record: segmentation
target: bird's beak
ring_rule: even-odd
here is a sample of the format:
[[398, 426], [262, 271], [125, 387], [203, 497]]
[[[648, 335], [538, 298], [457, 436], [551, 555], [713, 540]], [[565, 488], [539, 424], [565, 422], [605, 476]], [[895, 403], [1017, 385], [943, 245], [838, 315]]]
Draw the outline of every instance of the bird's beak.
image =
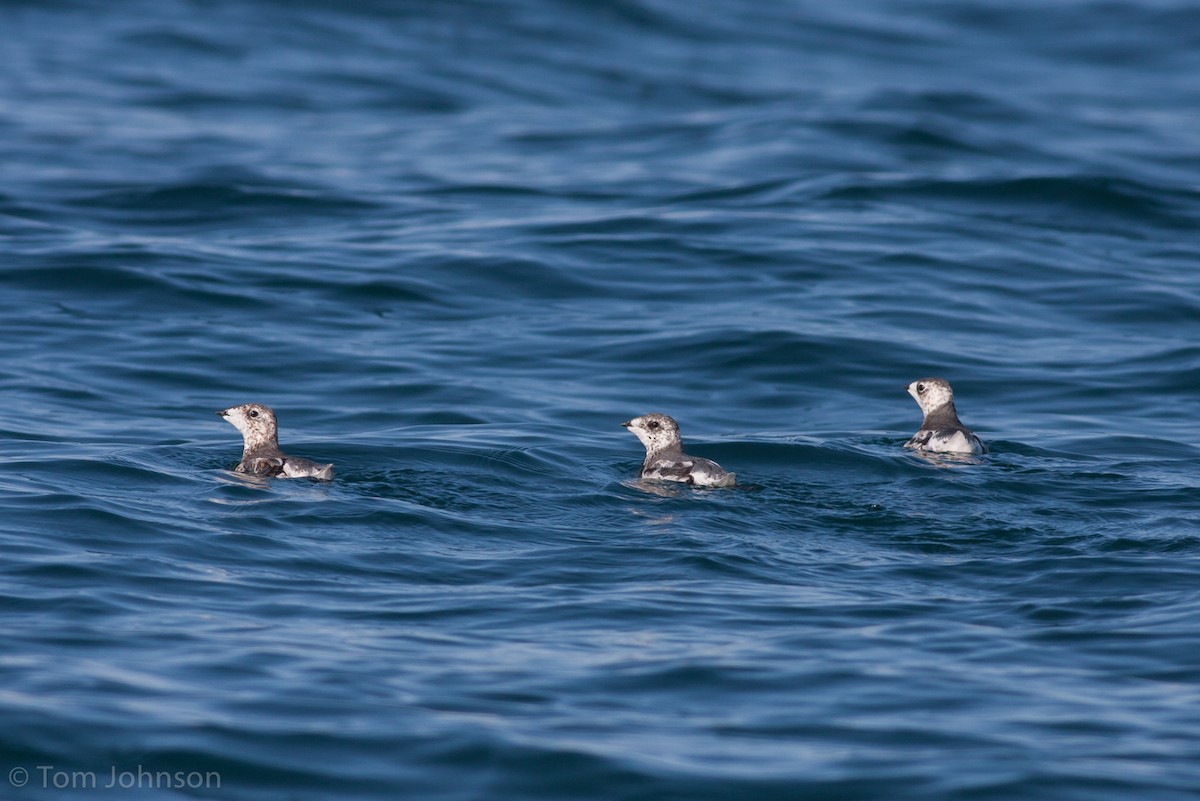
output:
[[632, 423], [632, 421], [626, 421], [621, 423], [622, 426], [627, 428], [631, 427]]
[[223, 417], [227, 415], [228, 411], [229, 410], [219, 410], [214, 413], [216, 414]]

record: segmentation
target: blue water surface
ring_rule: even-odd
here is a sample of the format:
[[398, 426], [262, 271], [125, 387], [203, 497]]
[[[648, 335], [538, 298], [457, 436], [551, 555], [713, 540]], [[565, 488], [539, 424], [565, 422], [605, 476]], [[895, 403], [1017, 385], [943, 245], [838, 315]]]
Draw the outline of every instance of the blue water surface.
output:
[[[767, 800], [1195, 800], [1200, 770], [1200, 29], [1194, 4], [1169, 0], [754, 2], [750, 0], [450, 0], [439, 2], [1, 0], [0, 31], [0, 798]], [[738, 472], [739, 488], [709, 491], [636, 482], [643, 449], [619, 423], [652, 410], [676, 416], [689, 449]], [[276, 408], [286, 451], [337, 465], [335, 482], [252, 480], [233, 473], [241, 440], [213, 411], [253, 400]], [[993, 449], [978, 460], [925, 459], [901, 447], [921, 421], [904, 385], [934, 374], [953, 382], [961, 416]]]

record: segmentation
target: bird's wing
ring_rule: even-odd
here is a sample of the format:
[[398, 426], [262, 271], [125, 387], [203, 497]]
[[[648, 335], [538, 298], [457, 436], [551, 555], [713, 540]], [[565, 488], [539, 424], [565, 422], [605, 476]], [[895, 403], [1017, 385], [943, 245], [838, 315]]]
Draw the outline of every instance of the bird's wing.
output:
[[920, 430], [914, 434], [906, 444], [905, 448], [918, 449], [923, 447], [927, 444], [934, 433], [932, 430]]
[[282, 473], [287, 477], [317, 478], [323, 480], [333, 480], [333, 463], [321, 465], [310, 460], [297, 457], [286, 457], [282, 466]]
[[697, 458], [691, 470], [692, 479], [695, 484], [702, 486], [733, 486], [735, 482], [734, 474], [725, 471], [719, 464], [707, 459]]
[[907, 443], [906, 447], [946, 453], [987, 453], [987, 447], [975, 433], [963, 427], [936, 430], [922, 429]]
[[690, 460], [681, 461], [667, 460], [658, 460], [645, 467], [642, 472], [642, 477], [683, 482], [688, 483], [694, 483], [692, 472], [694, 462]]
[[285, 459], [281, 457], [254, 457], [243, 461], [237, 466], [236, 471], [249, 474], [267, 476], [276, 476], [283, 472]]

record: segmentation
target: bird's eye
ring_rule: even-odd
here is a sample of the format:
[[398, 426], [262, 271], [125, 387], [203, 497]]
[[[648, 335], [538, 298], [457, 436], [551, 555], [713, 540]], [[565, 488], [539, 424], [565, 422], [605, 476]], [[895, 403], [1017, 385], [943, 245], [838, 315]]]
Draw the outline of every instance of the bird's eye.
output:
[[924, 394], [926, 391], [926, 386], [922, 383], [917, 385], [916, 389], [919, 394]]
[[648, 428], [656, 430], [660, 427], [660, 423], [656, 421], [652, 421], [648, 424]]
[[252, 410], [248, 413], [250, 417], [255, 418], [259, 416], [259, 412], [256, 410]]

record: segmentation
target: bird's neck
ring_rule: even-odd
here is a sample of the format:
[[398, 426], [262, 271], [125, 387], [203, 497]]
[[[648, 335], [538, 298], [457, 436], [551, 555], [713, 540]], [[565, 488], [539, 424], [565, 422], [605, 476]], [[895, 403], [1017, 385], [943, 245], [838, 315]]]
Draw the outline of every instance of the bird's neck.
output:
[[956, 411], [953, 401], [948, 402], [928, 412], [925, 416], [922, 428], [932, 429], [961, 426], [961, 422], [958, 417]]
[[276, 434], [254, 434], [244, 436], [244, 441], [243, 458], [248, 458], [266, 453], [275, 453], [279, 451], [279, 448]]
[[682, 456], [682, 446], [681, 442], [675, 442], [655, 448], [647, 448], [647, 462]]

